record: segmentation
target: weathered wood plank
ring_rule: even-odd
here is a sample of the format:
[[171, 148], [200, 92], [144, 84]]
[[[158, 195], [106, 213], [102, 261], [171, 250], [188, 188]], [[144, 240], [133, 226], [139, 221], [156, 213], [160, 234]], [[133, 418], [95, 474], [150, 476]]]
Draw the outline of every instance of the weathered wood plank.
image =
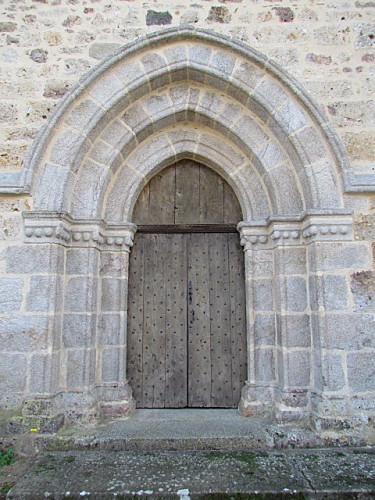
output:
[[149, 220], [150, 186], [149, 182], [143, 189], [140, 194], [134, 207], [133, 212], [133, 220], [136, 224], [140, 224], [147, 223], [150, 219]]
[[152, 178], [150, 182], [149, 213], [149, 223], [168, 224], [173, 224], [174, 221], [176, 186], [176, 166], [175, 165], [166, 168]]
[[134, 397], [138, 405], [143, 405], [143, 330], [144, 308], [143, 304], [144, 294], [144, 255], [143, 244], [145, 236], [142, 234], [136, 234], [130, 255], [129, 272], [128, 307], [128, 328], [127, 351], [127, 377], [132, 388]]
[[154, 361], [154, 389], [153, 408], [161, 408], [165, 407], [165, 402], [166, 390], [165, 386], [166, 368], [166, 337], [165, 333], [166, 327], [166, 282], [165, 278], [167, 274], [167, 270], [170, 266], [168, 256], [169, 248], [169, 244], [167, 235], [156, 235], [156, 245], [158, 249], [158, 256], [156, 266], [153, 272], [155, 289], [153, 295], [154, 299], [153, 312], [152, 310], [153, 317], [154, 333], [152, 341], [153, 345], [153, 352], [155, 356]]
[[143, 385], [144, 389], [143, 400], [143, 408], [153, 408], [164, 407], [165, 387], [165, 338], [164, 334], [165, 328], [165, 289], [163, 277], [163, 269], [164, 249], [162, 244], [161, 235], [146, 235], [148, 236], [144, 243], [145, 255], [145, 269], [144, 328], [143, 351]]
[[247, 374], [246, 331], [246, 316], [244, 276], [244, 260], [243, 249], [240, 244], [240, 239], [238, 234], [228, 234], [229, 250], [229, 276], [230, 298], [230, 318], [231, 352], [232, 386], [232, 397], [234, 403], [240, 401], [241, 390], [245, 383]]
[[200, 223], [204, 224], [213, 223], [224, 223], [224, 181], [216, 172], [204, 166], [200, 166], [200, 187], [199, 194], [200, 216]]
[[189, 239], [188, 254], [188, 325], [189, 329], [188, 333], [189, 379], [189, 407], [211, 407], [211, 374], [210, 351], [209, 282], [209, 258], [208, 253], [209, 235], [201, 234], [186, 235]]
[[144, 244], [144, 250], [145, 254], [144, 263], [144, 308], [143, 313], [144, 315], [143, 326], [144, 324], [143, 335], [142, 356], [143, 360], [142, 383], [143, 391], [140, 407], [144, 408], [148, 408], [152, 407], [153, 395], [153, 367], [152, 337], [154, 332], [152, 322], [153, 318], [152, 314], [153, 302], [153, 271], [157, 262], [157, 257], [155, 243], [156, 239], [154, 235], [145, 235]]
[[242, 218], [241, 208], [232, 189], [222, 177], [209, 168], [190, 160], [183, 160], [163, 170], [154, 176], [142, 191], [135, 206], [133, 214], [133, 221], [138, 224], [171, 224], [175, 223], [186, 224], [194, 223], [199, 224], [226, 223], [238, 223]]
[[166, 224], [138, 225], [138, 232], [147, 233], [234, 233], [238, 233], [237, 229], [236, 224], [218, 224], [213, 224]]
[[179, 162], [176, 171], [176, 180], [175, 223], [180, 224], [198, 223], [199, 219], [199, 164], [189, 160], [184, 160]]
[[209, 257], [210, 289], [211, 358], [212, 374], [211, 389], [212, 387], [212, 407], [234, 407], [232, 399], [231, 361], [230, 328], [229, 274], [228, 251], [228, 243], [226, 234], [210, 234]]
[[233, 190], [230, 185], [226, 183], [224, 184], [223, 203], [223, 223], [237, 223], [243, 220], [242, 212], [241, 207], [237, 198]]
[[166, 344], [166, 363], [165, 408], [182, 408], [188, 406], [187, 395], [187, 293], [186, 285], [187, 279], [187, 252], [186, 243], [187, 235], [179, 234], [171, 234], [169, 235], [163, 235], [166, 239], [169, 251], [165, 255], [165, 273], [164, 278], [166, 290], [165, 328]]

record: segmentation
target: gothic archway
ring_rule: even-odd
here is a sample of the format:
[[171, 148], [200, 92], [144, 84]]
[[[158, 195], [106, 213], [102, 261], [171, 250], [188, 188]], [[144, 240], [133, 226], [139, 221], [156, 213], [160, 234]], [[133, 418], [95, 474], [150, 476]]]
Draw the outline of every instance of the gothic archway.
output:
[[321, 257], [332, 242], [344, 244], [352, 240], [351, 215], [343, 208], [342, 187], [347, 161], [339, 142], [323, 115], [299, 85], [274, 63], [242, 44], [209, 32], [183, 29], [154, 34], [119, 51], [87, 75], [63, 100], [37, 139], [25, 165], [24, 182], [31, 184], [35, 211], [25, 213], [25, 242], [40, 248], [56, 246], [61, 250], [48, 271], [52, 275], [66, 273], [64, 290], [58, 290], [64, 297], [64, 308], [55, 310], [56, 329], [51, 340], [49, 366], [43, 394], [69, 396], [70, 405], [77, 393], [77, 405], [99, 405], [104, 413], [128, 412], [134, 404], [126, 377], [128, 257], [136, 228], [131, 218], [134, 205], [143, 188], [157, 172], [181, 159], [191, 159], [210, 167], [228, 182], [240, 202], [244, 219], [238, 226], [245, 252], [248, 371], [240, 405], [243, 414], [278, 415], [280, 419], [308, 419], [311, 412], [320, 418], [326, 397], [322, 376], [325, 360], [319, 340], [328, 327], [324, 317], [325, 287], [311, 288], [318, 273], [325, 272]]

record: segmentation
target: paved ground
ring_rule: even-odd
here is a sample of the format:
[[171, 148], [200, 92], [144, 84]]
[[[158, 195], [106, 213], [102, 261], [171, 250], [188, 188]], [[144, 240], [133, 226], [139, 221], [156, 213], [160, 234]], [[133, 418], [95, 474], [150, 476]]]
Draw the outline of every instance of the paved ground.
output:
[[242, 451], [238, 452], [202, 451], [180, 452], [174, 451], [134, 452], [84, 451], [47, 453], [40, 457], [32, 468], [16, 485], [7, 496], [11, 499], [72, 498], [114, 498], [151, 497], [194, 498], [200, 496], [211, 498], [248, 498], [259, 496], [263, 498], [351, 498], [375, 498], [375, 448], [347, 449], [303, 450]]
[[118, 419], [89, 427], [64, 429], [55, 436], [24, 435], [26, 445], [32, 439], [34, 444], [29, 449], [45, 448], [35, 461], [30, 461], [29, 471], [18, 480], [7, 497], [16, 499], [63, 498], [127, 498], [147, 496], [154, 498], [169, 496], [173, 498], [250, 498], [375, 498], [375, 447], [353, 447], [346, 434], [318, 435], [310, 430], [288, 426], [278, 426], [274, 424], [241, 417], [236, 410], [138, 410], [131, 419]]

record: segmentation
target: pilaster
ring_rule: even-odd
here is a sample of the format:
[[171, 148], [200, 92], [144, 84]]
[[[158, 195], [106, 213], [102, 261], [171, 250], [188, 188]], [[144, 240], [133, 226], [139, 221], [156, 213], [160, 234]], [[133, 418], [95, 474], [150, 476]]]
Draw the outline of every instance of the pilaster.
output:
[[[63, 268], [65, 276], [59, 308], [60, 326], [53, 331], [56, 348], [51, 356], [50, 365], [58, 364], [59, 369], [55, 392], [59, 394], [57, 406], [77, 415], [97, 413], [95, 405], [101, 414], [124, 414], [133, 410], [134, 404], [126, 377], [126, 356], [127, 298], [129, 254], [136, 228], [135, 224], [107, 224], [99, 220], [77, 220], [63, 213], [33, 211], [24, 214], [25, 227], [24, 238], [27, 244], [62, 248], [65, 255]], [[49, 292], [41, 290], [41, 294]]]

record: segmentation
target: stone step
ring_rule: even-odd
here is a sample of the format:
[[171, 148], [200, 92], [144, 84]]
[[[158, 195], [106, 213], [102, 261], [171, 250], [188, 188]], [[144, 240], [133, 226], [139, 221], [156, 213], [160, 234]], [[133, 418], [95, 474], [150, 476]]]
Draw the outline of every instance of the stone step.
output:
[[37, 449], [62, 450], [108, 450], [139, 451], [162, 450], [240, 450], [296, 447], [303, 448], [334, 446], [357, 446], [363, 444], [361, 436], [348, 437], [348, 433], [330, 435], [317, 433], [308, 428], [288, 425], [281, 426], [265, 421], [242, 417], [237, 410], [198, 410], [185, 409], [181, 410], [137, 410], [133, 417], [125, 419], [117, 419], [97, 425], [76, 427], [62, 430], [54, 435], [41, 434], [35, 437]]
[[8, 499], [83, 498], [135, 498], [139, 497], [162, 498], [245, 498], [325, 498], [334, 499], [375, 498], [375, 448], [340, 449], [301, 449], [249, 451], [162, 451], [158, 450], [146, 452], [104, 451], [72, 451], [44, 453], [24, 477], [19, 480], [8, 495]]

